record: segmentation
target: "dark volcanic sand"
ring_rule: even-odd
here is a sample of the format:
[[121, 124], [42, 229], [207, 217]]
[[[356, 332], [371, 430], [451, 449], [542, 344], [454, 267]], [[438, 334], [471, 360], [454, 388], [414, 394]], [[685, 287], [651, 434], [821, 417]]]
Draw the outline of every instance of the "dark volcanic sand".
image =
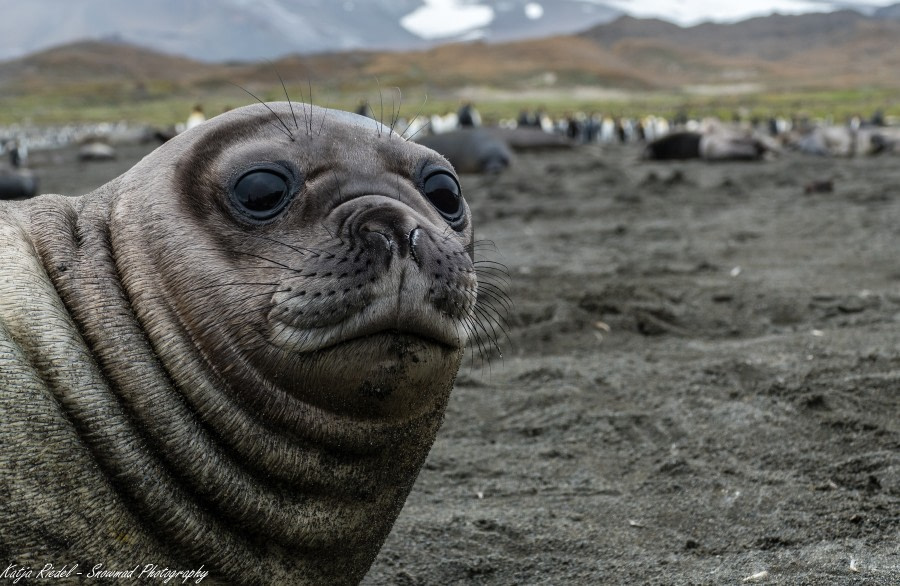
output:
[[[741, 584], [816, 584], [900, 584], [900, 160], [893, 158], [834, 160], [789, 155], [764, 163], [648, 163], [637, 160], [638, 148], [612, 146], [519, 157], [514, 168], [498, 178], [464, 177], [463, 184], [475, 217], [477, 236], [497, 244], [486, 255], [509, 266], [513, 306], [503, 358], [494, 357], [489, 369], [464, 365], [435, 446], [393, 530], [363, 584]], [[133, 149], [118, 163], [80, 166], [63, 160], [53, 172], [43, 168], [43, 191], [83, 192], [127, 168], [145, 149]], [[803, 194], [807, 182], [834, 178], [833, 193]]]

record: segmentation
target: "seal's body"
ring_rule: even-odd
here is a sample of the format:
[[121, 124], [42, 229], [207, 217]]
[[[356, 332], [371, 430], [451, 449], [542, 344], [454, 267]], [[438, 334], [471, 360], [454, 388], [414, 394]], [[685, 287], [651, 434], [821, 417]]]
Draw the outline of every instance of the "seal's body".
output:
[[37, 194], [39, 181], [37, 177], [31, 169], [17, 168], [0, 164], [0, 199], [19, 199], [32, 197]]
[[369, 119], [337, 111], [280, 103], [235, 109], [169, 141], [122, 176], [84, 197], [43, 196], [23, 202], [0, 203], [0, 549], [10, 562], [33, 567], [78, 563], [82, 572], [127, 570], [148, 563], [186, 570], [202, 566], [225, 583], [355, 583], [364, 575], [398, 514], [439, 427], [471, 324], [478, 289], [473, 268], [471, 218], [450, 164], [434, 152], [405, 140]]
[[465, 128], [445, 133], [426, 136], [415, 139], [421, 144], [436, 151], [448, 159], [460, 173], [485, 173], [489, 174], [498, 173], [506, 169], [513, 160], [513, 154], [506, 142], [501, 138], [496, 137], [487, 129], [480, 127]]
[[686, 131], [675, 132], [650, 142], [645, 148], [643, 155], [645, 159], [658, 160], [675, 160], [700, 159], [708, 161], [757, 161], [767, 152], [768, 147], [756, 137], [744, 133], [727, 130], [716, 129], [705, 133]]
[[515, 152], [525, 152], [548, 151], [572, 149], [577, 146], [576, 142], [565, 135], [546, 131], [540, 128], [520, 126], [515, 128], [485, 127], [485, 130], [495, 138], [503, 141]]
[[685, 131], [681, 132], [674, 132], [652, 141], [646, 146], [643, 154], [644, 158], [654, 160], [683, 160], [701, 158], [700, 145], [702, 137], [701, 133]]

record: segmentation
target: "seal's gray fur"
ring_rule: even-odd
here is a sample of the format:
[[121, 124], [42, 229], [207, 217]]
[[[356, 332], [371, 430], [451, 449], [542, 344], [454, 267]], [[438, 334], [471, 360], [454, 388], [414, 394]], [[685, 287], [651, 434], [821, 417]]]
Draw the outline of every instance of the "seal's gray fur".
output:
[[[438, 429], [471, 324], [477, 288], [472, 261], [472, 228], [467, 206], [463, 225], [452, 228], [422, 194], [422, 168], [451, 168], [438, 154], [404, 140], [369, 119], [303, 105], [281, 103], [242, 108], [211, 120], [165, 144], [120, 178], [83, 197], [42, 196], [26, 202], [0, 203], [0, 550], [9, 562], [33, 567], [78, 563], [85, 573], [96, 565], [122, 571], [147, 562], [185, 569], [203, 566], [225, 583], [354, 583], [364, 575], [395, 520]], [[301, 189], [278, 219], [261, 225], [246, 221], [230, 210], [226, 192], [235, 175], [255, 164], [273, 162], [296, 171]]]
[[497, 137], [485, 128], [465, 128], [441, 134], [423, 136], [415, 139], [421, 144], [438, 152], [449, 160], [460, 173], [499, 173], [510, 165], [514, 156], [506, 142], [501, 138]]

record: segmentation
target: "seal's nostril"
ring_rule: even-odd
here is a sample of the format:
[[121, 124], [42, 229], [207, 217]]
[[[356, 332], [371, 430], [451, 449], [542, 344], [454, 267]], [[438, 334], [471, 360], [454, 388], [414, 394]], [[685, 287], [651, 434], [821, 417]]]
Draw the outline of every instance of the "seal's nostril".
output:
[[415, 262], [420, 265], [420, 260], [417, 254], [417, 246], [418, 240], [421, 230], [418, 227], [409, 232], [408, 237], [410, 254]]
[[416, 226], [416, 222], [405, 209], [389, 205], [374, 205], [357, 215], [346, 228], [351, 238], [354, 234], [362, 240], [371, 251], [378, 251], [379, 255], [386, 253], [389, 257], [408, 258], [411, 245], [411, 238], [410, 234]]
[[371, 228], [365, 225], [361, 230], [365, 240], [376, 246], [382, 246], [389, 251], [392, 247], [393, 242], [392, 241], [391, 234], [381, 230]]

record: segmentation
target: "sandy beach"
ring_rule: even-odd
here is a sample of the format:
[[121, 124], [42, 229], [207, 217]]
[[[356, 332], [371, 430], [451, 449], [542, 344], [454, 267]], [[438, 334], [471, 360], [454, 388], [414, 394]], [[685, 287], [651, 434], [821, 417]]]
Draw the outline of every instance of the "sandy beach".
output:
[[[488, 349], [488, 363], [465, 359], [441, 431], [400, 517], [365, 580], [365, 585], [510, 584], [896, 584], [900, 582], [900, 170], [897, 158], [826, 159], [790, 154], [759, 163], [650, 163], [639, 160], [639, 146], [606, 145], [561, 152], [520, 155], [511, 169], [498, 177], [463, 176], [463, 188], [474, 215], [480, 258], [508, 267], [511, 307], [501, 355]], [[122, 148], [117, 162], [76, 164], [73, 153], [35, 154], [44, 192], [84, 193], [129, 168], [150, 146]], [[806, 184], [832, 179], [832, 192], [804, 193]]]

